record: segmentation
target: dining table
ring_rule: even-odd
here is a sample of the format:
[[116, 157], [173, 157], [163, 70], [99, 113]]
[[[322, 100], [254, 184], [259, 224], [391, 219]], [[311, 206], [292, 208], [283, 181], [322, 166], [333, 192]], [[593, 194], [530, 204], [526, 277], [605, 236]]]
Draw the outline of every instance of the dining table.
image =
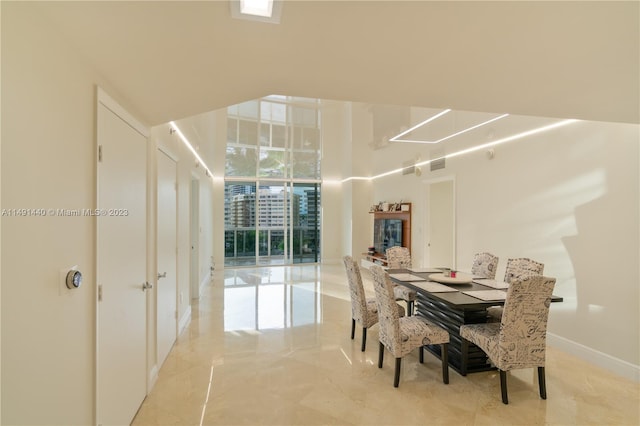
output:
[[[487, 308], [504, 305], [508, 284], [498, 280], [490, 280], [464, 272], [457, 272], [455, 277], [447, 276], [447, 268], [416, 268], [414, 269], [388, 269], [387, 272], [394, 283], [405, 286], [417, 292], [417, 299], [415, 305], [415, 314], [447, 330], [450, 336], [448, 355], [449, 366], [459, 373], [464, 375], [461, 370], [462, 359], [467, 359], [466, 373], [487, 371], [495, 369], [482, 349], [470, 343], [467, 350], [463, 352], [459, 326], [466, 324], [488, 323]], [[427, 345], [426, 349], [440, 359], [441, 345]], [[562, 302], [564, 298], [553, 295], [550, 302]]]

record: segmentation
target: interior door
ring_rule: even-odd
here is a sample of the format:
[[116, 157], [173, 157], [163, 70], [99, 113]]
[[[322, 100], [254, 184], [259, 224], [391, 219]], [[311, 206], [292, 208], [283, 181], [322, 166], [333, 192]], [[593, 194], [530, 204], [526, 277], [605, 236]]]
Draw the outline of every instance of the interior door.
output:
[[199, 180], [192, 176], [191, 185], [191, 211], [190, 234], [191, 247], [190, 272], [191, 298], [197, 300], [200, 296], [200, 287], [199, 260], [200, 254], [199, 247], [200, 243], [199, 239], [200, 229], [199, 211], [200, 205], [200, 191]]
[[433, 182], [428, 184], [428, 200], [427, 204], [428, 208], [428, 230], [427, 265], [435, 267], [446, 267], [455, 268], [455, 218], [454, 195], [454, 180], [445, 180], [443, 181]]
[[163, 152], [159, 150], [158, 154], [157, 177], [157, 189], [158, 193], [157, 202], [157, 266], [158, 270], [157, 291], [157, 345], [158, 367], [162, 365], [177, 338], [177, 240], [176, 235], [177, 223], [176, 162]]
[[98, 187], [97, 204], [99, 214], [97, 218], [97, 269], [96, 276], [98, 288], [97, 317], [97, 341], [96, 422], [102, 425], [129, 425], [146, 395], [146, 223], [147, 219], [146, 198], [146, 137], [134, 128], [120, 110], [117, 114], [99, 102], [97, 113], [97, 133], [98, 153], [97, 176]]

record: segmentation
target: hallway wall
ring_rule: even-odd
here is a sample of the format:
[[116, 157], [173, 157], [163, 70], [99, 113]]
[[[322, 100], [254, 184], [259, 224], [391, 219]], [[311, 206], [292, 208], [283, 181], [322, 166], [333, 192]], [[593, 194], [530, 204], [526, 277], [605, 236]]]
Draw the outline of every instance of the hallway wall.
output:
[[[170, 133], [169, 125], [153, 127], [151, 142], [154, 145], [165, 150], [177, 161], [177, 218], [178, 222], [177, 231], [177, 244], [178, 314], [179, 325], [182, 329], [189, 320], [191, 315], [190, 263], [191, 247], [190, 227], [191, 217], [191, 184], [192, 176], [198, 176], [200, 183], [200, 240], [198, 282], [209, 281], [214, 233], [212, 227], [213, 222], [212, 209], [212, 177], [206, 176], [204, 167], [199, 165], [193, 155], [180, 139], [176, 133]], [[211, 162], [211, 155], [207, 147], [210, 136], [215, 130], [215, 126], [211, 129], [201, 128], [202, 121], [197, 116], [189, 119], [175, 121], [178, 127], [185, 135], [191, 145], [199, 148], [199, 154], [208, 166]], [[198, 127], [202, 132], [193, 132]]]
[[[95, 217], [65, 217], [48, 214], [44, 216], [2, 216], [1, 320], [2, 332], [1, 383], [2, 424], [45, 424], [50, 425], [93, 424], [95, 420], [95, 306], [96, 302], [95, 261]], [[1, 176], [2, 209], [79, 209], [96, 207], [96, 129], [95, 124], [96, 86], [100, 86], [135, 117], [143, 115], [127, 104], [126, 94], [120, 93], [98, 72], [24, 2], [2, 2], [2, 153]], [[148, 195], [148, 280], [156, 285], [155, 274], [155, 164], [156, 144], [163, 144], [179, 156], [178, 177], [178, 283], [183, 302], [178, 301], [178, 319], [183, 327], [190, 319], [189, 260], [190, 250], [189, 228], [190, 184], [192, 172], [200, 177], [202, 225], [200, 279], [207, 280], [212, 253], [212, 180], [196, 167], [191, 153], [177, 139], [165, 140], [154, 135], [149, 140], [147, 166], [151, 189]], [[61, 288], [60, 271], [75, 265], [83, 274], [82, 287], [72, 291]], [[150, 387], [157, 371], [153, 330], [149, 339], [148, 370]], [[155, 307], [151, 298], [147, 320], [154, 327]], [[204, 146], [200, 155], [211, 158]]]
[[[95, 374], [95, 217], [65, 217], [48, 214], [44, 216], [2, 216], [2, 424], [90, 424], [94, 422]], [[2, 209], [79, 209], [96, 207], [96, 158], [95, 125], [96, 85], [100, 85], [126, 107], [126, 98], [117, 93], [100, 74], [81, 58], [36, 15], [29, 13], [29, 7], [17, 2], [2, 4]], [[72, 291], [61, 289], [60, 271], [76, 264], [84, 277], [81, 288]]]

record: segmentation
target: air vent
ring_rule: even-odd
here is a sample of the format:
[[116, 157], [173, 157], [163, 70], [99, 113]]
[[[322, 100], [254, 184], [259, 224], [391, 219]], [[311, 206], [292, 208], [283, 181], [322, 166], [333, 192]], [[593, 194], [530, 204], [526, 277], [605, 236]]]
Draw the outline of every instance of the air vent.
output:
[[403, 165], [402, 174], [405, 175], [413, 174], [415, 171], [415, 164], [413, 160], [410, 160], [403, 163]]
[[445, 167], [445, 158], [439, 158], [441, 159], [437, 159], [430, 162], [430, 170], [433, 171], [446, 168]]

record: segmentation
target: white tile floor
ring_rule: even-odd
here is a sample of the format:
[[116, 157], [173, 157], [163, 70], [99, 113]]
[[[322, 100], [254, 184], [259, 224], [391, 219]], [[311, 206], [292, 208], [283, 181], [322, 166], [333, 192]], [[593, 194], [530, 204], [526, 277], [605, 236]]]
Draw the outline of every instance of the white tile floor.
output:
[[[418, 363], [417, 351], [403, 359], [400, 387], [393, 388], [393, 358], [385, 357], [384, 369], [377, 369], [377, 325], [369, 331], [366, 352], [360, 352], [360, 336], [350, 340], [351, 321], [349, 295], [344, 267], [338, 264], [227, 270], [217, 271], [212, 282], [193, 306], [193, 321], [180, 337], [161, 369], [156, 385], [141, 407], [132, 425], [414, 425], [437, 424], [464, 425], [640, 425], [640, 385], [617, 376], [550, 347], [547, 353], [547, 401], [540, 400], [533, 368], [509, 372], [509, 406], [501, 404], [498, 374], [494, 372], [476, 373], [463, 377], [450, 369], [450, 385], [442, 384], [440, 361], [426, 352], [424, 365]], [[373, 296], [372, 287], [365, 275], [367, 291]]]

